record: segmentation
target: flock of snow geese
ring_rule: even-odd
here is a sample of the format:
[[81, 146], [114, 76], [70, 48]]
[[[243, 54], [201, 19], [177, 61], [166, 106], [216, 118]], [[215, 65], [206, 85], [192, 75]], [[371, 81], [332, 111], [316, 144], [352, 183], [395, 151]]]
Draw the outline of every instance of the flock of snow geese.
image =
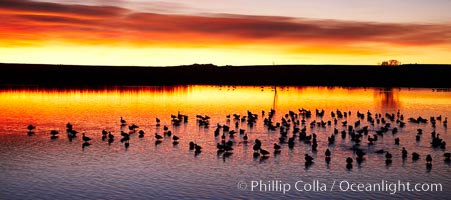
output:
[[[283, 144], [292, 150], [297, 142], [311, 146], [311, 152], [316, 154], [318, 145], [316, 133], [307, 133], [307, 126], [323, 128], [327, 126], [334, 127], [334, 131], [327, 139], [328, 145], [335, 145], [336, 137], [340, 137], [344, 140], [349, 138], [352, 145], [350, 149], [354, 152], [356, 158], [349, 157], [345, 158], [346, 167], [351, 170], [355, 158], [358, 164], [362, 163], [368, 153], [385, 154], [386, 164], [391, 165], [394, 156], [388, 151], [381, 149], [371, 152], [366, 152], [361, 147], [366, 137], [368, 147], [374, 145], [379, 138], [390, 132], [395, 136], [399, 130], [405, 127], [407, 123], [418, 124], [430, 124], [433, 130], [431, 134], [431, 148], [443, 150], [444, 161], [449, 164], [451, 154], [446, 151], [446, 143], [435, 130], [437, 124], [447, 128], [447, 118], [442, 119], [442, 116], [426, 118], [419, 117], [415, 118], [411, 117], [406, 120], [399, 110], [395, 113], [387, 113], [383, 116], [379, 113], [373, 114], [369, 111], [365, 113], [357, 112], [357, 120], [352, 124], [347, 121], [347, 117], [352, 115], [352, 111], [330, 111], [331, 121], [322, 121], [326, 111], [316, 109], [315, 117], [313, 117], [312, 111], [301, 108], [296, 111], [290, 111], [281, 117], [281, 121], [274, 122], [275, 110], [271, 109], [265, 117], [265, 111], [261, 112], [265, 129], [269, 131], [280, 133], [280, 138], [272, 144], [274, 157], [281, 153]], [[250, 140], [247, 132], [239, 126], [240, 122], [252, 127], [256, 124], [258, 118], [257, 114], [247, 111], [247, 115], [226, 115], [227, 123], [222, 125], [218, 123], [214, 131], [214, 137], [219, 141], [216, 145], [218, 155], [225, 159], [233, 154], [234, 147], [237, 142], [235, 134], [239, 134], [240, 143], [245, 145], [252, 144], [254, 158], [264, 160], [270, 157], [271, 152], [262, 148], [262, 142], [258, 138]], [[130, 135], [137, 133], [139, 138], [143, 138], [146, 132], [139, 130], [139, 126], [135, 124], [128, 124], [124, 118], [120, 117], [121, 128], [128, 126], [129, 132], [121, 131], [121, 141], [126, 149], [130, 147]], [[166, 138], [171, 138], [173, 145], [178, 145], [180, 138], [170, 131], [168, 125], [163, 125], [163, 136], [155, 132], [155, 145], [159, 145]], [[171, 125], [176, 126], [188, 122], [188, 116], [179, 113], [171, 116]], [[209, 128], [210, 124], [210, 117], [206, 115], [196, 115], [196, 123], [201, 127]], [[80, 133], [74, 129], [72, 123], [66, 123], [67, 138], [71, 141]], [[102, 141], [106, 141], [110, 146], [116, 138], [111, 131], [102, 130]], [[202, 152], [202, 147], [194, 142], [189, 141], [189, 150], [194, 152], [195, 157]], [[93, 139], [82, 132], [82, 149], [90, 146]], [[310, 167], [314, 162], [314, 157], [305, 152], [305, 166]], [[329, 165], [332, 155], [331, 150], [327, 147], [324, 153], [325, 162]], [[425, 157], [427, 170], [432, 168], [432, 156], [428, 153]], [[31, 124], [27, 126], [29, 136], [35, 135], [36, 126]], [[406, 160], [409, 154], [406, 148], [402, 146], [401, 159]], [[50, 130], [50, 139], [57, 139], [59, 134], [58, 130]], [[414, 140], [420, 141], [424, 130], [418, 129]], [[415, 161], [420, 159], [420, 154], [416, 152], [411, 152], [411, 159]], [[400, 140], [398, 136], [394, 140], [394, 145], [400, 145]], [[160, 127], [160, 118], [155, 118], [156, 126]], [[231, 128], [231, 120], [235, 126]]]

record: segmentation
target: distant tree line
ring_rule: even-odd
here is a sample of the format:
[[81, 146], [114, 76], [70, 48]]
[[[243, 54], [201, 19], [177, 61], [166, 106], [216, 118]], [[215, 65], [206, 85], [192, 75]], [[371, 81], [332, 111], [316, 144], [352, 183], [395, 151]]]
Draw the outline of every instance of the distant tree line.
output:
[[379, 64], [382, 66], [397, 66], [401, 65], [401, 62], [397, 60], [387, 60], [389, 61], [384, 61], [381, 63]]

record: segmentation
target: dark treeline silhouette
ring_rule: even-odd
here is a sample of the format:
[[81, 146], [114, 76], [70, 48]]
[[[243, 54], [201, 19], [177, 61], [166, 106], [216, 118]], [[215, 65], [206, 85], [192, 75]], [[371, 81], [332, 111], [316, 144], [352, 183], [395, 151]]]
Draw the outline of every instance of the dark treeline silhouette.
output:
[[120, 86], [146, 86], [200, 84], [233, 85], [286, 85], [309, 86], [344, 86], [367, 87], [426, 87], [451, 88], [450, 76], [451, 78], [451, 65], [403, 65], [391, 67], [371, 65], [276, 65], [248, 66], [217, 66], [208, 64], [204, 65], [199, 64], [173, 67], [99, 66], [53, 65], [31, 64], [0, 64], [0, 86], [5, 87], [11, 87], [17, 85], [23, 85], [45, 87], [97, 87]]

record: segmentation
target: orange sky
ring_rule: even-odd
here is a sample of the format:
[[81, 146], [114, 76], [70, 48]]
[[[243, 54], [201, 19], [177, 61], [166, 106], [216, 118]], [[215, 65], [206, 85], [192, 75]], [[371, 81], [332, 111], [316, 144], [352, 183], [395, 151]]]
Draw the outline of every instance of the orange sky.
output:
[[376, 64], [382, 60], [397, 59], [404, 63], [451, 63], [451, 22], [442, 21], [437, 23], [368, 21], [363, 18], [358, 20], [326, 19], [286, 16], [272, 16], [216, 13], [198, 14], [150, 12], [140, 11], [115, 5], [90, 5], [57, 3], [21, 0], [1, 0], [0, 5], [0, 28], [0, 62], [25, 63], [116, 65], [166, 66], [198, 63], [211, 63], [219, 65], [280, 64]]

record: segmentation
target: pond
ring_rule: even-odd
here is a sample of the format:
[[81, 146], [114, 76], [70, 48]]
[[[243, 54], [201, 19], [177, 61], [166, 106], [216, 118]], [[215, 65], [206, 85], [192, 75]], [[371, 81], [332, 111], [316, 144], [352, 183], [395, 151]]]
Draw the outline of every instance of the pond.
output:
[[[253, 198], [276, 199], [284, 198], [343, 199], [355, 198], [376, 199], [389, 197], [408, 198], [442, 198], [451, 195], [450, 162], [444, 161], [451, 142], [446, 123], [451, 114], [451, 92], [447, 89], [417, 88], [367, 88], [190, 85], [165, 87], [119, 87], [100, 89], [67, 89], [13, 88], [0, 90], [0, 195], [2, 199], [164, 199], [222, 199]], [[270, 152], [265, 157], [260, 149], [255, 156], [256, 139], [262, 142], [259, 148]], [[69, 122], [78, 133], [72, 138], [66, 126]], [[114, 140], [109, 143], [107, 134], [103, 139], [102, 129], [114, 135]], [[201, 147], [200, 153], [190, 147], [190, 141]], [[366, 154], [357, 162], [357, 148]], [[228, 146], [227, 152], [218, 151], [218, 144]], [[325, 154], [326, 148], [331, 152], [330, 161], [326, 162]], [[306, 164], [305, 153], [313, 158], [313, 163]], [[432, 131], [440, 142], [434, 148]], [[82, 133], [89, 138], [89, 146], [84, 145]], [[412, 160], [413, 151], [421, 155], [419, 160]], [[407, 158], [402, 158], [402, 147], [408, 151]], [[391, 162], [386, 162], [386, 151], [392, 155]], [[348, 157], [353, 159], [352, 168], [345, 162]], [[316, 151], [312, 139], [307, 138], [316, 134]], [[128, 141], [122, 140], [121, 131], [127, 135]], [[55, 130], [59, 133], [51, 139], [51, 130]], [[173, 143], [173, 135], [179, 136], [178, 143]], [[280, 145], [280, 151], [275, 153], [274, 144]], [[429, 166], [426, 160], [428, 153], [432, 159]], [[331, 135], [335, 135], [335, 142], [328, 142]], [[31, 124], [36, 127], [30, 131], [26, 127]], [[416, 121], [418, 118], [427, 119], [425, 123]], [[379, 139], [375, 141], [368, 141], [375, 136]], [[357, 136], [360, 142], [350, 139]], [[395, 138], [399, 138], [399, 144], [395, 144]], [[295, 142], [289, 144], [289, 137]], [[163, 137], [157, 140], [156, 134]]]

